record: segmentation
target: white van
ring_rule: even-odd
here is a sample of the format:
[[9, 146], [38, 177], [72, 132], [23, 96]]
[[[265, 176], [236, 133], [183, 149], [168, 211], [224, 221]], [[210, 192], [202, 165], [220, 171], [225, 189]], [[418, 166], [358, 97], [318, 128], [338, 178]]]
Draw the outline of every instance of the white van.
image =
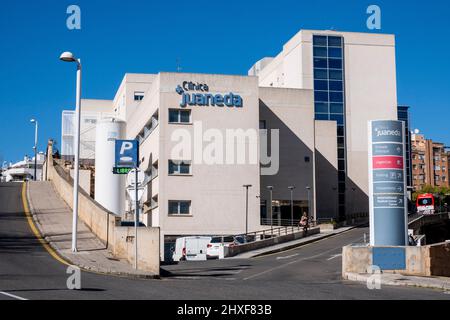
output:
[[207, 246], [210, 242], [212, 238], [203, 236], [192, 236], [188, 237], [183, 237], [176, 239], [175, 248], [173, 255], [173, 261], [179, 261], [183, 260], [194, 261], [199, 261], [206, 260], [206, 254]]

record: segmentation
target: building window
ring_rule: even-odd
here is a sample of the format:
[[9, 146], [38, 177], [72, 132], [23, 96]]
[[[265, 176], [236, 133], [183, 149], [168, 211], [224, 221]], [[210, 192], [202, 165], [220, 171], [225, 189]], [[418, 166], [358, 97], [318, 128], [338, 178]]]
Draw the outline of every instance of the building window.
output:
[[264, 129], [268, 128], [266, 126], [266, 121], [264, 120], [260, 120], [259, 123], [259, 129]]
[[144, 92], [134, 92], [134, 101], [142, 101], [144, 97]]
[[191, 201], [181, 201], [169, 200], [169, 206], [168, 211], [169, 215], [190, 215], [191, 213]]
[[191, 123], [191, 110], [170, 109], [169, 109], [169, 123], [187, 123], [185, 124]]
[[191, 173], [191, 162], [189, 161], [181, 161], [169, 160], [169, 175], [190, 175]]

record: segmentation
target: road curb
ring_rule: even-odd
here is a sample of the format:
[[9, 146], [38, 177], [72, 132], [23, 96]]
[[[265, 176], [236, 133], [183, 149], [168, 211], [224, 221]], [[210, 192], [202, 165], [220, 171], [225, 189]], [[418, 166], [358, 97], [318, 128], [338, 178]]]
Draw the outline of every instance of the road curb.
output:
[[[28, 213], [30, 216], [32, 221], [30, 221], [35, 227], [39, 234], [35, 234], [38, 239], [47, 251], [51, 250], [50, 255], [54, 257], [59, 262], [68, 266], [75, 266], [86, 272], [94, 273], [96, 274], [114, 276], [127, 278], [142, 279], [160, 279], [162, 278], [158, 275], [134, 274], [130, 273], [118, 272], [87, 266], [78, 263], [74, 263], [70, 257], [61, 252], [50, 239], [44, 232], [41, 224], [30, 200], [29, 189], [29, 183], [25, 183], [26, 193], [26, 197], [22, 200], [27, 203], [27, 208], [24, 208], [24, 212], [28, 209]], [[49, 247], [45, 247], [44, 243], [45, 244]], [[27, 215], [27, 212], [24, 213]]]
[[[441, 290], [450, 291], [450, 283], [441, 282], [439, 283], [433, 282], [429, 282], [438, 279], [436, 278], [416, 277], [421, 279], [415, 279], [407, 276], [401, 275], [402, 279], [383, 279], [383, 275], [381, 275], [380, 284], [382, 285], [395, 286], [412, 287], [416, 287], [432, 289], [437, 289]], [[350, 273], [348, 272], [344, 274], [344, 279], [350, 281], [367, 283], [368, 279], [377, 275], [375, 274], [364, 274]], [[422, 280], [418, 282], [417, 280]]]

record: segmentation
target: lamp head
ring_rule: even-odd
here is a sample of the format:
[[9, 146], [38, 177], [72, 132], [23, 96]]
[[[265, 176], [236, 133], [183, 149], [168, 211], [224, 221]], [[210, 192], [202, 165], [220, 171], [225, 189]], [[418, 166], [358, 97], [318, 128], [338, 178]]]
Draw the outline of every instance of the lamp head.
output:
[[70, 52], [63, 52], [60, 57], [60, 60], [66, 62], [73, 62], [77, 61], [73, 54]]
[[37, 121], [35, 119], [31, 119], [30, 121], [31, 123], [35, 123]]

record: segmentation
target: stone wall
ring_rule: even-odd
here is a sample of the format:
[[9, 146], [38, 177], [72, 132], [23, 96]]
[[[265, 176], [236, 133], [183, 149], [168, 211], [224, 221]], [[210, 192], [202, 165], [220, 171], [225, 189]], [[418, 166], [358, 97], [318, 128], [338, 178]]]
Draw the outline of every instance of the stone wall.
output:
[[[403, 270], [381, 270], [386, 273], [395, 273], [416, 276], [450, 276], [450, 243], [446, 242], [432, 245], [416, 247], [417, 246], [399, 247], [386, 247], [389, 248], [404, 248], [406, 256], [406, 268]], [[372, 257], [373, 247], [367, 246], [347, 246], [343, 247], [342, 272], [344, 278], [346, 278], [346, 273], [361, 273], [359, 274], [369, 273], [368, 268], [373, 265]]]
[[[110, 212], [90, 197], [81, 187], [79, 190], [78, 211], [79, 217], [98, 238], [105, 243], [114, 256], [120, 259], [125, 259], [132, 264], [134, 264], [135, 255], [134, 250], [134, 227], [121, 227], [121, 218]], [[141, 228], [138, 229], [138, 269], [159, 275], [160, 259], [159, 251], [160, 245], [160, 232], [159, 228]], [[53, 160], [52, 153], [52, 143], [50, 140], [48, 148], [48, 154], [46, 159], [44, 176], [47, 180], [52, 182], [55, 188], [63, 200], [72, 208], [73, 204], [73, 180], [67, 172]]]

